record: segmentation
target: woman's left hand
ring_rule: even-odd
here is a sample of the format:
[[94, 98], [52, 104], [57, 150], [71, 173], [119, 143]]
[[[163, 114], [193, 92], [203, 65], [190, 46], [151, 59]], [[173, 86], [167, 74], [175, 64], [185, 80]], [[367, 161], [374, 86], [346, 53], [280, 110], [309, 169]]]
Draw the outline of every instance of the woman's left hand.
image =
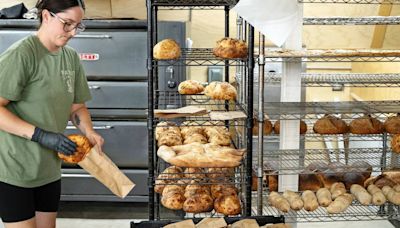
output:
[[91, 143], [96, 149], [100, 154], [103, 154], [102, 149], [103, 143], [104, 145], [104, 141], [103, 137], [96, 132], [95, 131], [91, 131], [86, 133], [86, 137], [88, 138]]

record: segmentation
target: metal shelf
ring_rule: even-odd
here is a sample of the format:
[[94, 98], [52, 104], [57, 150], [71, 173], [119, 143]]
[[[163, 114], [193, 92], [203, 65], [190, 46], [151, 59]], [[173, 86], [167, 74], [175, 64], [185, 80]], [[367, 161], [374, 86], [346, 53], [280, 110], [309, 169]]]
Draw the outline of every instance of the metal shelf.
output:
[[[320, 207], [316, 210], [312, 212], [309, 212], [303, 209], [297, 212], [292, 210], [287, 213], [283, 213], [268, 204], [267, 195], [263, 196], [263, 215], [281, 216], [285, 216], [286, 220], [296, 219], [296, 222], [302, 223], [305, 222], [324, 222], [347, 221], [359, 221], [382, 220], [386, 220], [391, 219], [396, 220], [400, 220], [400, 207], [387, 203], [382, 206], [366, 206], [362, 205], [355, 201], [353, 202], [351, 206], [341, 213], [335, 214], [330, 214], [327, 212], [325, 207]], [[255, 204], [256, 202], [257, 196], [255, 194], [252, 198]], [[253, 210], [253, 214], [257, 214], [257, 210]]]
[[299, 3], [326, 3], [349, 4], [400, 4], [400, 1], [398, 0], [298, 0]]
[[[368, 49], [321, 49], [303, 50], [275, 49], [267, 49], [264, 57], [266, 62], [400, 62], [400, 50]], [[259, 61], [258, 55], [257, 57], [255, 61]]]
[[[330, 87], [334, 86], [357, 87], [400, 87], [400, 74], [396, 73], [386, 74], [373, 74], [351, 73], [336, 73], [332, 74], [328, 73], [324, 74], [310, 73], [301, 73], [302, 81], [302, 85], [309, 87]], [[274, 73], [266, 73], [265, 82], [270, 83], [280, 83], [281, 81], [282, 74]]]
[[373, 117], [382, 118], [395, 115], [399, 112], [400, 101], [365, 101], [363, 102], [355, 101], [341, 102], [264, 102], [264, 113], [271, 119], [316, 119], [321, 117], [326, 114], [342, 114], [342, 119], [352, 119], [360, 117], [366, 114], [372, 114]]
[[[272, 150], [264, 151], [264, 160], [270, 162], [277, 166], [275, 173], [269, 173], [269, 175], [289, 175], [303, 173], [312, 173], [316, 172], [321, 173], [320, 171], [305, 171], [305, 169], [310, 163], [323, 161], [327, 163], [334, 162], [342, 162], [344, 165], [347, 160], [347, 167], [356, 169], [356, 167], [352, 167], [353, 162], [362, 161], [368, 162], [372, 167], [374, 172], [379, 172], [383, 168], [387, 170], [394, 168], [399, 168], [400, 160], [400, 156], [389, 151], [387, 153], [384, 157], [382, 148], [359, 148], [353, 149], [317, 149], [295, 150]], [[303, 163], [299, 161], [304, 161], [304, 165]]]
[[[309, 129], [307, 133], [305, 134], [300, 135], [300, 140], [304, 140], [306, 142], [315, 142], [334, 141], [338, 141], [338, 142], [347, 140], [352, 141], [373, 141], [382, 142], [383, 138], [384, 138], [383, 134], [353, 134], [349, 133], [341, 134], [325, 134], [323, 135], [315, 133], [312, 132], [312, 129]], [[274, 134], [270, 134], [268, 135], [264, 135], [264, 142], [279, 142], [280, 140], [280, 135]], [[253, 141], [257, 142], [258, 138], [258, 136], [253, 136]], [[390, 138], [389, 134], [387, 137]]]
[[181, 48], [182, 54], [180, 58], [175, 60], [154, 60], [153, 66], [169, 66], [173, 65], [182, 66], [212, 66], [221, 65], [225, 66], [227, 64], [231, 66], [245, 66], [247, 63], [247, 59], [224, 59], [217, 57], [213, 54], [213, 48], [190, 48], [192, 49], [185, 48]]
[[307, 18], [303, 18], [303, 25], [399, 25], [400, 23], [400, 16], [370, 16], [366, 17], [319, 17]]
[[232, 7], [238, 3], [238, 0], [154, 0], [152, 5], [169, 9], [214, 9], [220, 7], [227, 6]]

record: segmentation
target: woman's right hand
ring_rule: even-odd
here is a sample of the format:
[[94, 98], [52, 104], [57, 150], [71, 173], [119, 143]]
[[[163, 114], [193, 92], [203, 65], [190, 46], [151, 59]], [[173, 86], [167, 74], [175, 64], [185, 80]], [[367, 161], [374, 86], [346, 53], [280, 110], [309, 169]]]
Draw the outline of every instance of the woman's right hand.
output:
[[60, 133], [56, 133], [47, 131], [37, 127], [35, 127], [34, 133], [31, 140], [37, 142], [43, 146], [47, 148], [63, 154], [67, 156], [69, 156], [73, 154], [76, 150], [77, 145], [69, 139], [64, 135]]

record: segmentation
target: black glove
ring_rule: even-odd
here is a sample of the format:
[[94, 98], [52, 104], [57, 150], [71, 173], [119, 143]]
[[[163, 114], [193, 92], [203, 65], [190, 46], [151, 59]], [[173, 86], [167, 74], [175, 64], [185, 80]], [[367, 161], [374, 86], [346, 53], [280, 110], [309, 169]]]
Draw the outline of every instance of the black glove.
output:
[[62, 134], [61, 133], [57, 133], [49, 132], [37, 127], [35, 127], [34, 133], [32, 137], [31, 141], [37, 142], [43, 146], [47, 148], [61, 153], [67, 156], [72, 155], [76, 150], [77, 145], [72, 141]]

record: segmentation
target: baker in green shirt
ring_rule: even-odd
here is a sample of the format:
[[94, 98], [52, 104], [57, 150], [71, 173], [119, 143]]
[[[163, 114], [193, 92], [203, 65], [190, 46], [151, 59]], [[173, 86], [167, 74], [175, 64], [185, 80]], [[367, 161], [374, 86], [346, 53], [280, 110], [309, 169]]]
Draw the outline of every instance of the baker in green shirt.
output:
[[69, 120], [101, 151], [104, 140], [93, 128], [89, 112], [84, 103], [91, 98], [85, 75], [77, 53], [65, 44], [79, 32], [84, 30], [84, 26], [81, 22], [84, 15], [84, 5], [83, 0], [42, 0], [37, 3], [38, 13], [41, 24], [36, 35], [29, 36], [15, 43], [0, 55], [0, 216], [6, 228], [19, 227], [36, 228], [54, 228], [55, 224], [61, 189], [61, 162], [57, 155], [57, 151], [69, 156], [75, 152], [76, 144], [63, 135], [65, 129]]

